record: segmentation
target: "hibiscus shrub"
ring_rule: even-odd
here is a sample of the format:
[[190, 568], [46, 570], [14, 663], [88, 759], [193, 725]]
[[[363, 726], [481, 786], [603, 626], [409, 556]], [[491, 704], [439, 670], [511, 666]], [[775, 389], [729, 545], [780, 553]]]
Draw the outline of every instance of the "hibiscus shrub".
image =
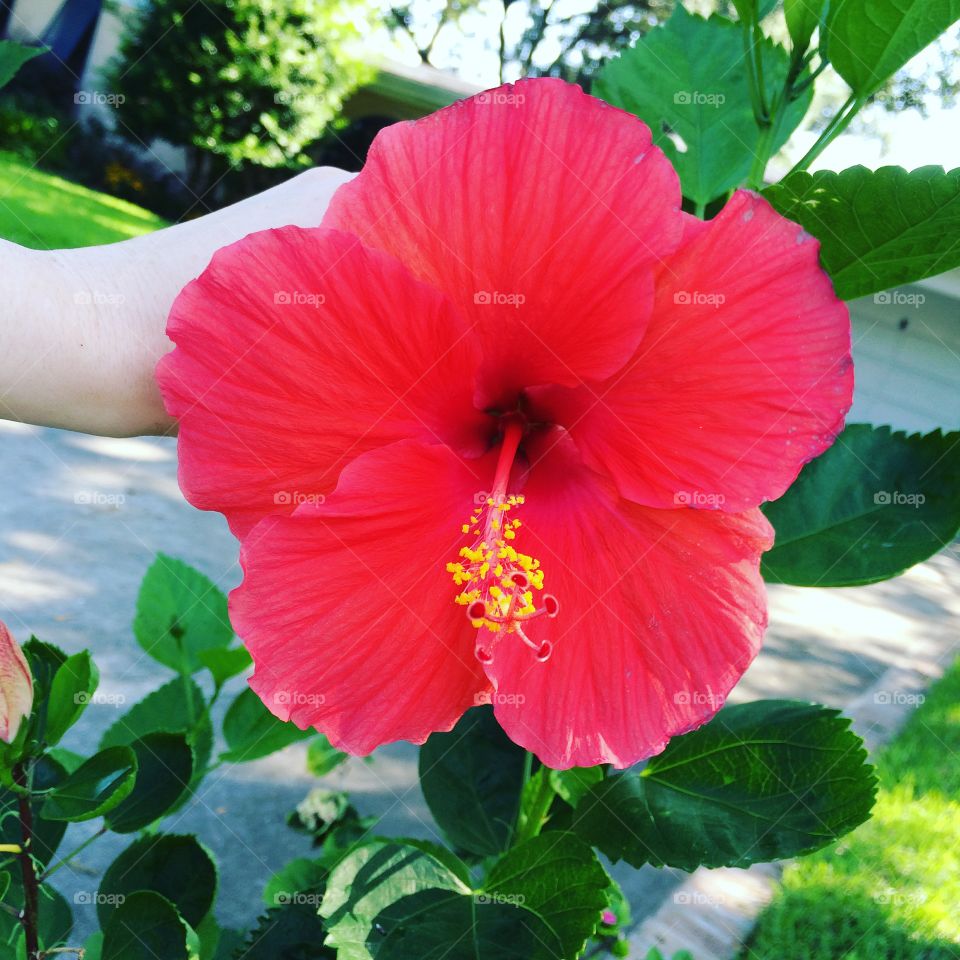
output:
[[[614, 772], [605, 766], [552, 770], [507, 738], [488, 703], [470, 709], [452, 731], [431, 736], [420, 751], [420, 784], [449, 850], [423, 841], [379, 838], [343, 794], [317, 788], [290, 815], [290, 824], [311, 836], [317, 854], [293, 861], [269, 880], [263, 893], [268, 910], [249, 934], [218, 927], [214, 914], [218, 866], [200, 838], [164, 830], [160, 821], [184, 807], [214, 765], [255, 760], [311, 735], [308, 766], [318, 776], [329, 772], [347, 757], [324, 738], [276, 719], [249, 688], [234, 696], [216, 736], [211, 713], [227, 682], [248, 668], [250, 657], [237, 642], [227, 616], [227, 599], [205, 576], [181, 562], [160, 554], [143, 579], [133, 631], [144, 652], [175, 675], [107, 727], [95, 749], [79, 754], [60, 745], [91, 703], [111, 703], [89, 651], [69, 655], [33, 637], [21, 649], [0, 623], [0, 736], [0, 842], [6, 911], [0, 914], [0, 941], [13, 957], [38, 957], [66, 947], [76, 951], [71, 906], [57, 890], [55, 876], [90, 840], [63, 855], [59, 850], [69, 824], [97, 820], [95, 839], [111, 832], [133, 839], [101, 876], [93, 902], [101, 929], [82, 944], [87, 956], [107, 960], [204, 957], [245, 960], [333, 956], [370, 941], [388, 948], [386, 956], [413, 957], [447, 944], [455, 957], [470, 957], [476, 943], [484, 956], [575, 957], [590, 939], [616, 950], [630, 907], [597, 856], [690, 869], [699, 864], [741, 865], [815, 850], [868, 817], [875, 785], [861, 742], [836, 711], [808, 703], [765, 701], [723, 709], [707, 726], [672, 741], [643, 771]], [[470, 935], [459, 945], [449, 939], [458, 927]], [[722, 757], [706, 766], [704, 753]]]
[[[294, 862], [267, 888], [295, 893], [252, 932], [214, 952], [211, 869], [199, 844], [150, 832], [103, 881], [135, 876], [124, 901], [101, 911], [103, 957], [569, 960], [599, 947], [622, 953], [629, 907], [603, 865], [744, 866], [823, 848], [869, 818], [876, 782], [860, 739], [836, 710], [802, 701], [724, 705], [760, 647], [767, 619], [764, 582], [846, 587], [890, 578], [949, 544], [960, 527], [960, 433], [913, 435], [845, 421], [854, 393], [848, 301], [960, 265], [956, 209], [960, 178], [929, 168], [806, 172], [883, 82], [956, 20], [957, 4], [787, 0], [785, 46], [765, 35], [772, 2], [734, 0], [739, 19], [702, 18], [682, 8], [597, 73], [593, 97], [557, 79], [520, 80], [379, 134], [362, 172], [334, 196], [320, 226], [257, 232], [218, 252], [173, 304], [158, 379], [169, 412], [178, 419], [181, 488], [191, 504], [223, 513], [239, 541], [244, 580], [227, 602], [197, 572], [160, 557], [145, 579], [135, 627], [138, 641], [178, 675], [86, 760], [62, 756], [49, 734], [76, 719], [69, 696], [91, 684], [92, 668], [32, 644], [33, 712], [20, 726], [24, 668], [12, 653], [4, 672], [7, 801], [27, 848], [10, 839], [29, 882], [31, 865], [63, 821], [103, 816], [108, 827], [181, 803], [210, 757], [209, 706], [224, 682], [253, 665], [248, 689], [229, 707], [224, 762], [250, 760], [316, 730], [314, 770], [399, 739], [420, 744], [421, 787], [445, 845], [372, 834], [345, 798], [312, 795], [291, 818], [318, 846], [317, 857]], [[768, 161], [801, 122], [821, 71], [830, 65], [851, 93], [806, 155], [777, 185], [763, 186]], [[30, 943], [60, 943], [26, 881], [15, 910]], [[165, 843], [201, 851], [178, 876], [149, 872]], [[142, 743], [150, 735], [171, 749], [172, 787]], [[206, 699], [191, 677], [206, 670], [214, 691]]]
[[[323, 848], [316, 862], [295, 861], [266, 886], [268, 935], [260, 928], [248, 942], [241, 932], [219, 928], [213, 914], [218, 868], [210, 851], [198, 837], [165, 831], [159, 823], [188, 803], [209, 771], [223, 763], [241, 763], [261, 758], [311, 734], [274, 718], [248, 688], [232, 699], [216, 734], [211, 712], [228, 681], [245, 670], [251, 661], [228, 623], [226, 597], [206, 577], [185, 564], [161, 555], [147, 573], [140, 591], [133, 634], [146, 653], [173, 672], [169, 680], [126, 711], [81, 754], [60, 745], [91, 703], [123, 704], [123, 698], [98, 688], [100, 675], [88, 650], [69, 656], [55, 646], [33, 638], [20, 647], [0, 622], [0, 881], [0, 958], [15, 960], [84, 951], [88, 960], [137, 960], [151, 958], [287, 957], [280, 941], [303, 923], [304, 907], [313, 891], [310, 887], [374, 822], [360, 817], [343, 794], [317, 789], [310, 794], [291, 819]], [[100, 928], [81, 947], [72, 935], [72, 907], [56, 888], [56, 873], [92, 842], [110, 832], [132, 840], [101, 876], [97, 890], [74, 902], [94, 903]], [[346, 757], [316, 735], [310, 746], [310, 767], [316, 774], [328, 772]], [[70, 823], [97, 821], [100, 829], [69, 853], [59, 852]], [[311, 938], [323, 940], [318, 918]]]

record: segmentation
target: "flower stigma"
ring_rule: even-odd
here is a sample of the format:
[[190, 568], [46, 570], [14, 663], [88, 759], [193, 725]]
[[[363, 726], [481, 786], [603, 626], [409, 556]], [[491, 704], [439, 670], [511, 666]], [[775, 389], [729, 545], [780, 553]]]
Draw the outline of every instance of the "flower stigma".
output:
[[[478, 631], [475, 655], [482, 664], [491, 662], [496, 641], [505, 634], [513, 634], [532, 650], [539, 661], [546, 661], [552, 653], [552, 644], [548, 641], [538, 643], [526, 635], [524, 624], [540, 616], [556, 617], [560, 604], [554, 595], [542, 593], [544, 576], [538, 559], [518, 551], [513, 544], [523, 523], [512, 514], [524, 503], [524, 496], [506, 493], [510, 473], [523, 433], [522, 420], [513, 416], [505, 421], [503, 438], [492, 491], [482, 497], [462, 527], [462, 533], [473, 535], [473, 544], [460, 548], [458, 561], [447, 562], [446, 568], [461, 591], [455, 598], [456, 603], [466, 607], [466, 617]], [[484, 643], [484, 629], [495, 634], [488, 645]]]

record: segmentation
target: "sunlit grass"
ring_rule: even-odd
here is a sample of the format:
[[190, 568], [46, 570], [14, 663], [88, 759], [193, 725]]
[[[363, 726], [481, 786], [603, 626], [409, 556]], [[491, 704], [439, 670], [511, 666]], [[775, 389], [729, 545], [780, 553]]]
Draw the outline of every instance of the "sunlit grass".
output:
[[153, 231], [166, 224], [161, 218], [133, 204], [89, 189], [59, 177], [32, 168], [11, 154], [0, 152], [0, 237], [34, 248], [43, 249], [84, 246], [114, 242]]
[[882, 784], [873, 818], [839, 843], [788, 868], [784, 877], [783, 890], [763, 916], [741, 960], [953, 960], [960, 958], [960, 661], [933, 689], [899, 736], [883, 752], [877, 765]]

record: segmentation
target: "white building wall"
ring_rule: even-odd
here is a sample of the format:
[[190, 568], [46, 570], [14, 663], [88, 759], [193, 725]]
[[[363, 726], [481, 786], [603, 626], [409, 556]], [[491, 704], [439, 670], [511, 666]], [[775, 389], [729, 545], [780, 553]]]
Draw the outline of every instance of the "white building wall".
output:
[[960, 273], [959, 269], [943, 276], [852, 302], [851, 311], [856, 386], [854, 404], [847, 421], [886, 424], [913, 432], [926, 432], [939, 426], [951, 430], [960, 429]]

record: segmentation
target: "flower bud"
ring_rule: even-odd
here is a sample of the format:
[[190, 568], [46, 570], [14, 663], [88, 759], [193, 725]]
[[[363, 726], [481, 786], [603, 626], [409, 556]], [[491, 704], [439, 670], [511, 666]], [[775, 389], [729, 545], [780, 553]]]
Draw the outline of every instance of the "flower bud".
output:
[[15, 739], [22, 722], [31, 712], [33, 696], [33, 685], [30, 670], [22, 651], [4, 624], [0, 620], [0, 740], [9, 743]]

